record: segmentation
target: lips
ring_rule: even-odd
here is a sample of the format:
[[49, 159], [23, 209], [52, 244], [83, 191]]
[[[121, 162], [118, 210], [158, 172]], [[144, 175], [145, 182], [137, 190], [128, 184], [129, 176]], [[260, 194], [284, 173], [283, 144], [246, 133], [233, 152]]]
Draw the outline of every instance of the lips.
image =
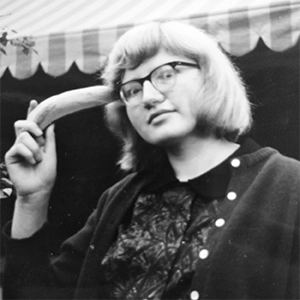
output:
[[156, 111], [156, 112], [151, 114], [148, 121], [149, 124], [157, 117], [163, 114], [170, 113], [173, 111], [171, 110], [158, 110], [160, 111]]

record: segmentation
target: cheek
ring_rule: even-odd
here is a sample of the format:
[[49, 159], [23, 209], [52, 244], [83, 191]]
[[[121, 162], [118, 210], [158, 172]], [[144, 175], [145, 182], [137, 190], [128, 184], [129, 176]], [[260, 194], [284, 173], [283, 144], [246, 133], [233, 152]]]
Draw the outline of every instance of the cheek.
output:
[[126, 107], [126, 111], [128, 118], [131, 123], [132, 125], [133, 123], [133, 119], [134, 121], [132, 111], [129, 109], [127, 108], [129, 107]]
[[[199, 88], [194, 87], [188, 90], [186, 89], [183, 89], [174, 94], [174, 98], [172, 99], [176, 99], [176, 101], [175, 105], [179, 111], [180, 112], [184, 114], [190, 115], [191, 117], [195, 117], [198, 115], [199, 109], [201, 106], [201, 93], [199, 92]], [[178, 95], [182, 95], [179, 98]]]
[[189, 108], [191, 112], [195, 115], [198, 115], [198, 112], [201, 106], [201, 98], [199, 94], [200, 93], [194, 93], [194, 94], [191, 101], [190, 102], [190, 106]]
[[141, 125], [140, 118], [141, 120], [141, 114], [136, 111], [132, 110], [134, 109], [129, 109], [127, 106], [126, 110], [128, 118], [130, 122], [136, 131], [139, 131], [136, 129], [139, 129]]
[[200, 112], [201, 115], [201, 109], [203, 105], [206, 100], [204, 97], [204, 87], [200, 85], [198, 85], [192, 90], [190, 95], [191, 99], [190, 104], [190, 108], [194, 115], [197, 116], [198, 116]]

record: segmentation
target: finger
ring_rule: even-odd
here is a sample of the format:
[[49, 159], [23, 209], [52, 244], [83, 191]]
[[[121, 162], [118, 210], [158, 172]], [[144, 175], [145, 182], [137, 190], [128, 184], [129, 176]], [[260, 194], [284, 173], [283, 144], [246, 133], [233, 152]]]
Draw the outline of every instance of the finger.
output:
[[33, 138], [35, 139], [37, 143], [41, 148], [45, 146], [45, 139], [43, 135], [36, 137]]
[[43, 132], [36, 123], [31, 121], [25, 120], [19, 120], [14, 123], [15, 132], [16, 136], [25, 131], [26, 131], [33, 135], [34, 136], [38, 137], [43, 135]]
[[36, 161], [39, 162], [42, 160], [42, 150], [43, 144], [41, 147], [34, 137], [31, 136], [30, 133], [26, 132], [22, 132], [19, 136], [16, 141], [16, 144], [22, 144], [31, 151]]
[[16, 163], [20, 163], [22, 161], [26, 161], [31, 164], [36, 164], [37, 162], [34, 157], [33, 153], [23, 144], [19, 143], [20, 144], [15, 144], [6, 154], [5, 156], [5, 160], [7, 165], [11, 165]]
[[44, 150], [45, 152], [54, 153], [55, 153], [56, 149], [55, 132], [54, 133], [55, 126], [56, 125], [52, 124], [46, 130], [45, 136], [46, 138]]
[[37, 107], [38, 103], [36, 100], [31, 100], [29, 104], [29, 106], [27, 112], [27, 116], [29, 115], [31, 111], [32, 111]]

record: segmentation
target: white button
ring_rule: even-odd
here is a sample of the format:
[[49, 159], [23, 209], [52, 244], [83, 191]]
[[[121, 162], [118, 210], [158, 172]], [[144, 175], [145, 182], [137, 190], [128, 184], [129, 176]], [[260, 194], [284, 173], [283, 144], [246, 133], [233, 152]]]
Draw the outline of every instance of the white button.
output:
[[231, 163], [232, 167], [238, 168], [240, 165], [241, 164], [240, 159], [235, 158], [233, 159], [232, 159]]
[[198, 300], [200, 296], [198, 291], [192, 291], [190, 294], [190, 299], [193, 300]]
[[230, 192], [227, 194], [227, 198], [230, 200], [235, 200], [237, 196], [238, 195], [234, 192]]
[[221, 227], [225, 224], [225, 220], [221, 218], [220, 218], [216, 220], [215, 223], [216, 227]]
[[209, 255], [209, 251], [206, 249], [202, 249], [199, 253], [199, 258], [202, 259], [206, 259]]

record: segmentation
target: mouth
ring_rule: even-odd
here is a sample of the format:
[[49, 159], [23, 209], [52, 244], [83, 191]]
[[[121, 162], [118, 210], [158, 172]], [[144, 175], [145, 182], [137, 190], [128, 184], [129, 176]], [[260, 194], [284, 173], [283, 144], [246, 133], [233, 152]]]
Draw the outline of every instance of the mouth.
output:
[[174, 111], [168, 110], [160, 110], [156, 112], [151, 114], [148, 121], [149, 124], [157, 117], [161, 115], [173, 112]]

